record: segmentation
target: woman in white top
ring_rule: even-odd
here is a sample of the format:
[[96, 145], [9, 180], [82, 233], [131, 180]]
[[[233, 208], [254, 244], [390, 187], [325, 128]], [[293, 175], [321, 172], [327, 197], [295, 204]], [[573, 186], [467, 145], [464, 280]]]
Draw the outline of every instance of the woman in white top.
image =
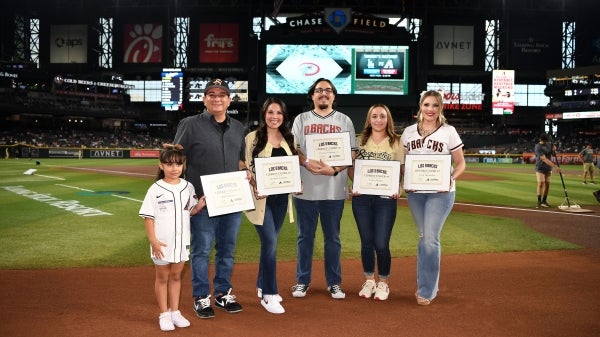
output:
[[258, 295], [261, 299], [262, 306], [270, 313], [279, 314], [286, 312], [281, 304], [282, 299], [278, 292], [276, 277], [276, 261], [277, 239], [285, 218], [289, 203], [289, 194], [282, 194], [263, 196], [257, 194], [255, 182], [255, 167], [254, 158], [262, 157], [288, 156], [297, 154], [293, 136], [289, 127], [289, 118], [285, 103], [280, 99], [270, 97], [264, 103], [262, 109], [262, 117], [263, 121], [257, 130], [248, 134], [245, 139], [246, 147], [245, 164], [252, 171], [253, 177], [251, 183], [254, 187], [254, 197], [255, 209], [245, 213], [250, 222], [254, 224], [261, 242], [260, 262], [256, 285]]
[[[453, 169], [450, 173], [449, 186], [446, 191], [422, 191], [406, 189], [408, 204], [414, 221], [417, 227], [419, 238], [417, 256], [417, 290], [415, 294], [419, 305], [428, 305], [437, 296], [440, 271], [441, 252], [440, 235], [444, 224], [453, 206], [455, 198], [455, 180], [465, 171], [465, 162], [462, 149], [463, 144], [455, 128], [447, 124], [443, 112], [443, 102], [441, 94], [436, 91], [427, 91], [422, 94], [417, 115], [417, 123], [406, 128], [400, 138], [407, 155], [419, 154], [438, 155], [451, 155]], [[407, 166], [405, 170], [411, 169]]]

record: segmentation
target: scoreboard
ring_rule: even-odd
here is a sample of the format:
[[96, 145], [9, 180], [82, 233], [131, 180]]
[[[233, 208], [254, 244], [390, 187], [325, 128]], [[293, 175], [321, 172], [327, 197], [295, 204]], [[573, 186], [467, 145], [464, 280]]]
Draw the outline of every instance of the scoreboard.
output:
[[181, 69], [177, 68], [164, 68], [161, 75], [161, 106], [168, 111], [176, 111], [182, 109], [183, 95], [183, 73]]

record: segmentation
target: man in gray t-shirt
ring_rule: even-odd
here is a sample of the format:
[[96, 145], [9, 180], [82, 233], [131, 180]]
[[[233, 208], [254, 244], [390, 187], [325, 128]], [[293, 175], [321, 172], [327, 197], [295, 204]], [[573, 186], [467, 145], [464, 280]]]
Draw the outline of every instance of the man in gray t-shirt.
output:
[[583, 183], [587, 185], [587, 175], [589, 174], [591, 184], [595, 184], [594, 177], [594, 151], [592, 148], [591, 143], [587, 143], [585, 147], [579, 154], [580, 159], [583, 161]]
[[554, 169], [560, 172], [560, 167], [552, 162], [550, 158], [555, 149], [553, 145], [548, 143], [548, 135], [544, 133], [540, 136], [539, 141], [534, 148], [535, 157], [536, 159], [535, 166], [537, 185], [537, 204], [536, 208], [547, 208], [551, 206], [546, 201], [548, 196], [552, 171]]
[[298, 145], [298, 152], [302, 166], [301, 175], [303, 186], [303, 193], [294, 197], [294, 204], [297, 212], [298, 236], [297, 284], [292, 288], [294, 297], [304, 297], [310, 285], [315, 234], [318, 221], [320, 217], [324, 240], [325, 274], [329, 292], [334, 299], [345, 299], [345, 294], [341, 288], [341, 256], [340, 223], [345, 201], [348, 195], [347, 187], [348, 181], [346, 166], [331, 166], [326, 162], [306, 157], [307, 152], [306, 135], [313, 134], [340, 133], [350, 132], [350, 145], [353, 159], [358, 148], [353, 123], [349, 117], [334, 109], [333, 106], [337, 92], [332, 82], [321, 77], [309, 89], [308, 93], [313, 103], [313, 110], [304, 112], [297, 116], [293, 124], [292, 131]]

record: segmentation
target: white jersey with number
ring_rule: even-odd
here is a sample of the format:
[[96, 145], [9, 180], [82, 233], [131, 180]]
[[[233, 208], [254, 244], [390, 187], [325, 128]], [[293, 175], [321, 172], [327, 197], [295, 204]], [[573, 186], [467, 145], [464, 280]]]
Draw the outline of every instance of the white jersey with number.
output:
[[[350, 133], [350, 140], [351, 150], [355, 151], [358, 149], [353, 122], [349, 117], [338, 111], [334, 110], [324, 118], [312, 110], [300, 114], [295, 118], [292, 129], [298, 147], [305, 156], [307, 152], [306, 135], [313, 134], [341, 133], [346, 132]], [[317, 175], [313, 174], [303, 167], [301, 167], [301, 175], [303, 187], [303, 193], [295, 197], [305, 200], [341, 200], [346, 199], [348, 194], [347, 185], [347, 170], [341, 171], [337, 176]]]
[[[454, 151], [461, 150], [464, 145], [459, 135], [454, 127], [445, 123], [431, 134], [425, 137], [420, 135], [417, 128], [417, 124], [413, 124], [405, 129], [401, 137], [401, 142], [403, 145], [405, 150], [405, 154], [450, 154]], [[451, 191], [455, 191], [455, 184], [452, 184]]]
[[181, 178], [179, 183], [175, 185], [164, 182], [164, 180], [159, 180], [150, 186], [147, 192], [139, 212], [139, 216], [143, 218], [150, 218], [154, 219], [154, 226], [156, 239], [168, 245], [161, 248], [164, 255], [163, 260], [172, 263], [176, 263], [189, 260], [190, 246], [190, 210], [197, 204], [197, 200], [195, 196], [195, 190], [192, 184]]

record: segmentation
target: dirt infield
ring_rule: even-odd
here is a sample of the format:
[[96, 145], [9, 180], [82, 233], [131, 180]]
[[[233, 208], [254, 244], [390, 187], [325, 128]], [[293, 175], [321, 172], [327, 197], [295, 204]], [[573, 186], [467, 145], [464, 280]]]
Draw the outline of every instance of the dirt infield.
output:
[[[523, 219], [524, 223], [538, 231], [584, 246], [575, 250], [521, 252], [492, 254], [443, 255], [439, 296], [429, 307], [418, 306], [414, 298], [415, 282], [415, 257], [393, 258], [390, 286], [390, 298], [383, 302], [359, 298], [357, 293], [363, 281], [360, 260], [343, 260], [343, 286], [347, 294], [346, 300], [333, 300], [327, 295], [322, 262], [317, 260], [313, 267], [313, 282], [306, 298], [300, 299], [292, 298], [290, 288], [295, 282], [295, 262], [278, 263], [279, 287], [286, 313], [282, 315], [270, 315], [261, 306], [254, 290], [257, 264], [236, 264], [232, 280], [238, 300], [244, 307], [244, 311], [235, 315], [216, 310], [216, 318], [206, 320], [196, 318], [192, 310], [190, 272], [186, 267], [182, 292], [181, 311], [192, 323], [191, 327], [169, 333], [181, 336], [315, 336], [459, 336], [464, 337], [503, 336], [600, 336], [600, 206], [591, 206], [595, 213], [579, 215], [550, 210], [513, 209], [500, 211], [492, 207], [456, 204], [455, 211], [508, 216]], [[0, 270], [0, 299], [0, 336], [160, 336], [157, 307], [153, 291], [154, 269], [149, 266], [130, 268], [103, 268], [36, 270]]]

